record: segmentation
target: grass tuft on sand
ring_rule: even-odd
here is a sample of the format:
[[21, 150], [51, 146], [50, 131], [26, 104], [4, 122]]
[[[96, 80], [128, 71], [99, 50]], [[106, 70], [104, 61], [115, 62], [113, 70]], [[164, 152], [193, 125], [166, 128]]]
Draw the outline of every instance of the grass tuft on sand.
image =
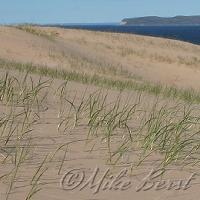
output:
[[158, 82], [157, 84], [142, 80], [134, 76], [133, 80], [121, 80], [117, 78], [107, 78], [100, 76], [97, 74], [91, 75], [75, 71], [69, 71], [62, 69], [57, 69], [50, 68], [46, 66], [40, 66], [32, 64], [33, 63], [24, 64], [16, 62], [10, 62], [0, 59], [0, 67], [5, 69], [12, 70], [18, 70], [23, 72], [36, 74], [53, 78], [55, 78], [83, 83], [107, 88], [113, 88], [117, 89], [121, 91], [126, 90], [130, 90], [143, 92], [157, 96], [160, 95], [170, 99], [178, 99], [190, 103], [200, 103], [200, 93], [193, 89], [192, 88], [188, 89], [181, 89], [174, 86], [164, 86]]

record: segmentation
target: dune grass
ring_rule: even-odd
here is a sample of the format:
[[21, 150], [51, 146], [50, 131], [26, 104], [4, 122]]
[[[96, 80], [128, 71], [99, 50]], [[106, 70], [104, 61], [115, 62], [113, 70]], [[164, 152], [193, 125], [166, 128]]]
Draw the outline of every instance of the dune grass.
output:
[[114, 77], [110, 78], [99, 76], [98, 74], [90, 75], [86, 73], [83, 73], [71, 70], [69, 71], [62, 69], [55, 68], [55, 69], [45, 66], [41, 66], [33, 65], [32, 63], [26, 64], [19, 63], [15, 62], [9, 62], [2, 59], [0, 61], [0, 67], [5, 69], [12, 70], [18, 70], [24, 72], [37, 74], [43, 76], [47, 76], [52, 78], [56, 78], [70, 81], [74, 81], [86, 84], [88, 84], [108, 88], [114, 88], [120, 90], [120, 91], [127, 90], [139, 91], [158, 96], [159, 95], [163, 96], [166, 98], [174, 99], [178, 99], [188, 103], [200, 103], [200, 93], [191, 88], [187, 89], [181, 89], [174, 86], [168, 87], [163, 85], [159, 83], [153, 83], [143, 80], [138, 77], [133, 77], [133, 80], [130, 79], [128, 80], [119, 79]]
[[52, 40], [53, 42], [53, 39], [56, 34], [55, 32], [51, 32], [50, 34], [44, 31], [35, 29], [34, 27], [39, 25], [35, 24], [37, 25], [33, 24], [28, 24], [24, 23], [26, 24], [17, 24], [19, 25], [15, 24], [11, 25], [13, 27], [26, 32], [36, 35], [43, 37], [49, 40]]
[[[107, 152], [107, 163], [115, 168], [119, 163], [124, 161], [130, 164], [130, 174], [135, 167], [139, 167], [151, 154], [157, 154], [162, 158], [159, 166], [165, 168], [170, 164], [178, 166], [180, 169], [184, 168], [193, 172], [200, 161], [199, 157], [200, 143], [199, 141], [200, 127], [199, 107], [191, 102], [187, 103], [177, 100], [171, 105], [164, 99], [155, 98], [152, 106], [144, 103], [143, 89], [133, 93], [124, 100], [121, 91], [115, 101], [110, 102], [108, 98], [109, 93], [105, 93], [102, 89], [88, 95], [87, 87], [79, 97], [79, 102], [76, 101], [76, 95], [68, 87], [68, 80], [56, 88], [53, 97], [59, 99], [60, 105], [58, 105], [57, 114], [54, 123], [59, 134], [74, 134], [79, 127], [84, 124], [88, 129], [87, 133], [82, 140], [72, 141], [57, 145], [53, 152], [45, 153], [47, 154], [35, 163], [35, 151], [36, 147], [33, 141], [32, 135], [37, 125], [41, 124], [43, 119], [42, 113], [46, 112], [47, 100], [50, 101], [48, 95], [51, 90], [53, 79], [43, 80], [41, 76], [36, 83], [27, 73], [21, 81], [11, 75], [6, 71], [4, 75], [0, 80], [0, 104], [6, 108], [5, 116], [1, 116], [0, 123], [1, 137], [0, 137], [2, 157], [1, 164], [2, 169], [7, 168], [8, 172], [0, 176], [1, 181], [7, 185], [6, 199], [8, 199], [12, 191], [16, 189], [16, 184], [20, 178], [21, 168], [25, 172], [32, 163], [36, 169], [32, 174], [26, 199], [31, 199], [42, 189], [41, 180], [47, 171], [52, 169], [50, 164], [55, 158], [58, 166], [57, 173], [60, 174], [62, 170], [68, 149], [71, 145], [75, 145], [79, 142], [85, 142], [86, 148], [89, 144], [93, 144], [92, 151], [94, 147], [100, 147], [104, 146]], [[134, 159], [135, 153], [139, 149], [140, 155], [138, 159]], [[57, 158], [58, 153], [64, 152], [62, 157]], [[156, 93], [160, 89], [155, 89]]]
[[[131, 176], [133, 169], [139, 167], [152, 155], [158, 155], [160, 159], [158, 167], [166, 168], [170, 165], [178, 166], [179, 169], [185, 169], [192, 172], [200, 173], [194, 168], [200, 164], [200, 160], [199, 156], [200, 150], [200, 122], [199, 111], [200, 94], [192, 89], [181, 89], [174, 87], [166, 87], [160, 84], [155, 84], [138, 79], [128, 80], [118, 79], [112, 76], [112, 78], [107, 78], [97, 75], [89, 75], [81, 72], [52, 69], [45, 66], [37, 66], [30, 63], [26, 64], [5, 61], [0, 59], [0, 67], [9, 70], [16, 70], [27, 73], [22, 80], [10, 75], [8, 71], [0, 79], [0, 103], [1, 107], [5, 108], [5, 114], [0, 116], [0, 140], [1, 144], [0, 153], [1, 158], [0, 162], [2, 171], [0, 179], [7, 187], [5, 199], [9, 199], [12, 194], [17, 188], [18, 180], [20, 183], [22, 171], [25, 173], [29, 166], [34, 165], [34, 169], [27, 185], [29, 189], [26, 195], [25, 199], [34, 199], [35, 195], [42, 190], [42, 186], [41, 181], [45, 176], [48, 171], [52, 170], [52, 165], [56, 162], [56, 166], [53, 170], [60, 174], [62, 171], [68, 150], [71, 145], [76, 145], [80, 142], [85, 142], [85, 149], [92, 143], [91, 151], [95, 148], [105, 147], [106, 151], [106, 163], [114, 168], [119, 164], [125, 162], [129, 165], [129, 171]], [[59, 104], [56, 108], [57, 114], [54, 121], [58, 135], [76, 134], [77, 129], [83, 126], [88, 127], [83, 139], [56, 144], [49, 153], [45, 152], [43, 156], [39, 160], [34, 160], [38, 156], [35, 152], [37, 148], [33, 135], [37, 125], [45, 124], [45, 113], [48, 108], [49, 94], [52, 90], [51, 86], [55, 78], [63, 79], [66, 82], [56, 88], [54, 94], [54, 99], [59, 99]], [[68, 81], [74, 81], [92, 85], [100, 86], [102, 88], [91, 94], [86, 88], [79, 97], [79, 101], [76, 100], [78, 94], [74, 94], [68, 86]], [[108, 96], [109, 94], [104, 92], [103, 88], [114, 88], [120, 91], [118, 97], [110, 103]], [[146, 94], [156, 98], [152, 105], [145, 104]], [[34, 34], [40, 35], [40, 33], [25, 27], [16, 27]], [[37, 74], [41, 76], [37, 81], [34, 81], [29, 74]], [[124, 90], [130, 91], [130, 95], [124, 100], [122, 100]], [[134, 157], [138, 151], [140, 152], [138, 157]], [[43, 80], [43, 76], [50, 78]], [[173, 102], [172, 106], [169, 102]], [[7, 169], [6, 173], [3, 169]]]

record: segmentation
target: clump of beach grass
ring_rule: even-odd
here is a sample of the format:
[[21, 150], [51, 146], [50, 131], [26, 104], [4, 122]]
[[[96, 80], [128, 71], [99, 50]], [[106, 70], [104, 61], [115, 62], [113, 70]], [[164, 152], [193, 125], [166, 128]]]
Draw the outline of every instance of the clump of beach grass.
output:
[[56, 35], [56, 32], [51, 32], [50, 34], [46, 31], [40, 29], [37, 24], [30, 24], [26, 23], [24, 24], [14, 25], [10, 25], [13, 27], [26, 32], [36, 35], [43, 37], [49, 40], [53, 40]]
[[[120, 92], [118, 97], [115, 101], [108, 103], [107, 95], [100, 90], [88, 96], [90, 97], [85, 99], [85, 91], [80, 102], [78, 103], [76, 108], [75, 99], [66, 101], [69, 107], [68, 110], [73, 110], [70, 115], [63, 119], [63, 120], [59, 125], [59, 131], [74, 133], [69, 131], [80, 125], [79, 121], [85, 118], [86, 124], [89, 128], [86, 145], [93, 142], [100, 139], [100, 143], [96, 141], [95, 145], [106, 145], [109, 156], [107, 162], [108, 163], [115, 167], [121, 159], [129, 154], [129, 160], [139, 148], [142, 152], [138, 161], [132, 162], [130, 170], [141, 165], [150, 155], [155, 153], [161, 155], [162, 161], [159, 165], [165, 168], [170, 164], [178, 163], [181, 166], [187, 166], [188, 170], [193, 168], [199, 161], [198, 157], [199, 147], [199, 121], [200, 119], [198, 106], [191, 103], [186, 103], [179, 101], [175, 102], [171, 107], [167, 102], [163, 100], [164, 103], [160, 103], [160, 100], [155, 101], [151, 107], [150, 106], [144, 107], [141, 102], [141, 93], [139, 93], [133, 98], [128, 98], [122, 103]], [[139, 115], [141, 118], [140, 122], [136, 129], [132, 125]], [[117, 137], [120, 138], [117, 145], [113, 144]], [[195, 164], [190, 159], [192, 156], [195, 160]], [[71, 125], [68, 124], [71, 119], [72, 121]]]

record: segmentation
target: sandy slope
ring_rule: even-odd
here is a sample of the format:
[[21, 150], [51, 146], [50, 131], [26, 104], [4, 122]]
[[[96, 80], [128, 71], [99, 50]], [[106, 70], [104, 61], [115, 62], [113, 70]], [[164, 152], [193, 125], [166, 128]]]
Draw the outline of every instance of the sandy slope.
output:
[[[130, 177], [129, 176], [131, 161], [135, 161], [135, 165], [141, 153], [141, 148], [135, 148], [134, 155], [131, 155], [131, 160], [127, 160], [129, 153], [125, 154], [113, 172], [113, 177], [109, 178], [102, 178], [106, 172], [112, 171], [112, 166], [105, 164], [109, 157], [106, 141], [102, 140], [103, 134], [102, 137], [94, 137], [86, 147], [86, 140], [89, 129], [87, 125], [88, 119], [82, 117], [76, 127], [72, 130], [73, 120], [68, 124], [71, 126], [64, 131], [64, 126], [58, 131], [60, 104], [59, 96], [55, 95], [58, 88], [65, 81], [58, 80], [49, 81], [45, 85], [51, 85], [47, 98], [41, 107], [33, 106], [33, 112], [30, 118], [36, 120], [31, 127], [32, 131], [24, 136], [19, 140], [18, 147], [22, 147], [30, 151], [23, 162], [24, 163], [20, 163], [17, 173], [16, 181], [8, 199], [25, 199], [31, 190], [30, 183], [37, 170], [39, 170], [33, 182], [33, 184], [42, 172], [40, 180], [36, 184], [35, 189], [42, 189], [35, 194], [33, 199], [57, 200], [61, 199], [74, 200], [90, 199], [99, 200], [115, 199], [119, 200], [124, 198], [129, 200], [136, 199], [186, 199], [198, 199], [199, 194], [198, 191], [200, 180], [197, 175], [191, 177], [193, 174], [181, 169], [179, 165], [169, 165], [161, 182], [160, 170], [150, 176], [151, 171], [156, 169], [163, 157], [156, 154], [152, 154], [141, 164], [139, 168], [134, 167]], [[85, 92], [85, 100], [93, 93], [100, 89], [97, 87], [70, 82], [67, 85], [67, 96], [69, 100], [73, 100], [76, 94], [75, 106], [79, 106]], [[5, 164], [0, 165], [0, 175], [1, 179], [0, 186], [0, 192], [2, 200], [6, 198], [6, 193], [10, 185], [11, 175], [4, 180], [6, 174], [10, 172], [14, 169], [15, 151], [11, 151]], [[17, 140], [19, 132], [16, 129], [7, 145], [3, 145], [7, 137], [6, 132], [1, 137], [2, 144], [0, 150], [1, 160], [9, 153]], [[104, 89], [101, 94], [108, 94], [107, 103], [113, 102], [120, 93], [117, 91]], [[129, 96], [130, 103], [135, 102], [137, 95], [134, 93], [121, 92], [121, 106]], [[123, 139], [121, 136], [123, 130], [119, 130], [117, 134], [112, 139], [111, 144], [113, 151]], [[143, 94], [141, 98], [141, 109], [156, 99]], [[8, 116], [12, 106], [6, 106], [0, 103], [1, 116]], [[134, 131], [137, 130], [141, 116], [133, 119], [130, 124]], [[19, 80], [23, 80], [24, 74], [13, 71], [10, 71], [10, 76], [14, 76]], [[25, 105], [17, 105], [16, 113], [22, 111]], [[34, 75], [30, 75], [36, 84], [39, 80], [39, 76]], [[83, 181], [78, 187], [74, 187], [81, 179], [83, 172], [85, 173]], [[69, 179], [70, 175], [74, 173], [80, 174], [77, 178]], [[64, 116], [68, 115], [69, 108], [67, 106]], [[64, 162], [61, 171], [59, 171], [63, 158]], [[38, 113], [40, 118], [34, 117], [34, 113]], [[61, 147], [52, 159], [51, 158], [59, 147]], [[1, 78], [6, 70], [1, 70]], [[50, 80], [44, 77], [41, 81]], [[18, 116], [16, 121], [20, 120], [21, 116]], [[174, 184], [168, 190], [170, 183]], [[161, 184], [161, 189], [156, 188]], [[95, 177], [93, 183], [91, 177]], [[74, 182], [71, 186], [67, 184]], [[29, 77], [26, 82], [29, 83]], [[27, 147], [28, 143], [32, 145]], [[127, 173], [123, 175], [126, 169]], [[104, 187], [107, 182], [107, 188]], [[76, 188], [67, 190], [67, 188], [72, 188]], [[44, 163], [40, 169], [42, 162]], [[80, 190], [81, 186], [84, 189]], [[41, 97], [43, 92], [41, 91]], [[99, 171], [96, 171], [97, 167]]]
[[[57, 130], [59, 121], [58, 116], [60, 109], [60, 101], [59, 96], [54, 95], [60, 85], [65, 81], [55, 79], [51, 84], [47, 98], [43, 107], [39, 107], [39, 113], [40, 117], [33, 125], [33, 131], [19, 142], [21, 146], [26, 145], [30, 140], [33, 148], [30, 151], [31, 158], [20, 165], [17, 180], [11, 193], [8, 199], [25, 199], [31, 188], [30, 182], [42, 162], [48, 156], [37, 176], [44, 171], [41, 179], [36, 186], [43, 189], [35, 194], [33, 199], [49, 199], [56, 200], [63, 199], [86, 200], [93, 199], [97, 200], [104, 199], [126, 199], [130, 200], [135, 199], [198, 199], [199, 195], [198, 191], [200, 180], [198, 175], [187, 184], [191, 173], [184, 171], [180, 171], [179, 166], [169, 166], [164, 178], [166, 184], [171, 181], [175, 184], [173, 189], [168, 190], [166, 187], [157, 191], [155, 184], [159, 182], [159, 177], [153, 181], [147, 182], [147, 185], [142, 185], [146, 179], [145, 179], [152, 169], [159, 162], [162, 157], [156, 154], [150, 156], [139, 168], [135, 168], [131, 176], [125, 176], [121, 178], [120, 189], [114, 190], [116, 182], [111, 183], [118, 173], [129, 167], [131, 163], [126, 160], [126, 156], [122, 159], [114, 171], [114, 177], [109, 179], [104, 179], [98, 193], [94, 194], [96, 187], [91, 188], [88, 185], [79, 192], [81, 186], [71, 190], [64, 190], [60, 185], [60, 181], [64, 174], [72, 169], [78, 168], [85, 172], [85, 177], [82, 187], [93, 174], [96, 166], [100, 169], [95, 179], [95, 183], [101, 179], [106, 170], [111, 167], [105, 163], [109, 156], [106, 149], [106, 142], [100, 142], [101, 138], [98, 138], [85, 147], [85, 140], [89, 128], [87, 124], [88, 119], [83, 118], [73, 131], [69, 135], [69, 129], [63, 132]], [[30, 62], [51, 67], [59, 67], [69, 69], [84, 70], [88, 73], [92, 73], [92, 69], [96, 70], [100, 65], [113, 66], [126, 69], [135, 74], [151, 81], [157, 81], [167, 84], [180, 86], [190, 86], [199, 90], [200, 84], [198, 80], [200, 65], [200, 47], [196, 45], [170, 40], [114, 33], [104, 33], [76, 30], [68, 30], [56, 28], [36, 28], [41, 29], [54, 37], [53, 41], [12, 28], [8, 27], [0, 27], [0, 54], [1, 58], [25, 63]], [[76, 95], [75, 102], [76, 106], [79, 106], [82, 100], [84, 91], [86, 91], [85, 99], [91, 94], [99, 89], [98, 87], [82, 85], [78, 83], [68, 82], [68, 98], [73, 100]], [[0, 166], [0, 177], [1, 177], [12, 170], [14, 155], [10, 154], [11, 162]], [[108, 94], [108, 103], [116, 101], [119, 91], [103, 89], [103, 94]], [[9, 184], [9, 179], [0, 182], [0, 198], [5, 199], [6, 194]], [[5, 155], [14, 144], [18, 134], [15, 131], [12, 137], [15, 138], [9, 142], [10, 147], [2, 145], [0, 150], [1, 156]], [[129, 96], [131, 102], [135, 102], [136, 93], [124, 91], [121, 95], [122, 99], [121, 106]], [[59, 175], [58, 171], [65, 155], [66, 145], [61, 148], [53, 159], [49, 161], [52, 155], [60, 145], [71, 142], [68, 146], [62, 169]], [[156, 99], [143, 94], [141, 108], [151, 105]], [[0, 103], [0, 117], [6, 116], [10, 113], [11, 106], [6, 106]], [[134, 131], [139, 125], [141, 118], [138, 116], [132, 120], [130, 124]], [[114, 149], [118, 144], [119, 140], [122, 140], [120, 129], [118, 134], [111, 143]], [[19, 80], [23, 80], [24, 74], [13, 71], [9, 72]], [[133, 160], [137, 160], [141, 153], [141, 149], [136, 149]], [[129, 188], [121, 189], [124, 182], [130, 183]], [[34, 75], [30, 75], [37, 84], [39, 76]], [[17, 111], [21, 111], [25, 105], [17, 105]], [[5, 70], [0, 69], [0, 78], [4, 75]], [[106, 182], [109, 182], [106, 189], [101, 189]], [[4, 142], [7, 136], [3, 135], [0, 140]], [[154, 182], [154, 187], [144, 190], [149, 186]], [[37, 111], [38, 107], [33, 107], [33, 114]], [[42, 80], [49, 80], [45, 76]], [[67, 115], [68, 109], [64, 115]], [[86, 69], [82, 69], [85, 65]], [[187, 190], [186, 186], [190, 186]], [[90, 150], [94, 148], [92, 152]]]
[[97, 70], [99, 66], [112, 66], [116, 68], [127, 70], [133, 74], [140, 76], [147, 80], [158, 82], [170, 85], [192, 87], [199, 90], [200, 84], [198, 80], [200, 73], [200, 46], [172, 40], [140, 36], [128, 34], [108, 33], [102, 33], [89, 31], [75, 30], [68, 30], [59, 28], [41, 27], [33, 27], [40, 32], [44, 32], [50, 35], [53, 35], [53, 42], [39, 36], [33, 35], [14, 28], [6, 27], [0, 27], [0, 58], [22, 62], [31, 62], [36, 64], [45, 65], [52, 67], [58, 67], [65, 68], [69, 70], [80, 70], [89, 73], [102, 73]]

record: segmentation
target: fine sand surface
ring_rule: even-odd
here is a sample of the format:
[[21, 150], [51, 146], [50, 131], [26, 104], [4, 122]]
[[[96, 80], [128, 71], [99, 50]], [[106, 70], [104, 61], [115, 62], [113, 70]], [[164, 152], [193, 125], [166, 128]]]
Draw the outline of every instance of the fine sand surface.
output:
[[38, 32], [47, 34], [53, 38], [53, 42], [42, 37], [8, 27], [0, 27], [0, 58], [27, 63], [27, 62], [42, 65], [46, 65], [50, 67], [59, 67], [71, 70], [85, 70], [86, 73], [98, 73], [98, 67], [103, 65], [104, 67], [108, 66], [112, 66], [116, 68], [127, 70], [135, 75], [151, 81], [164, 83], [165, 84], [184, 87], [191, 87], [199, 90], [200, 86], [200, 82], [198, 80], [200, 73], [200, 46], [172, 40], [158, 38], [139, 36], [129, 34], [107, 33], [78, 30], [68, 30], [59, 28], [43, 27], [34, 27]]
[[[9, 77], [15, 77], [10, 85], [20, 83], [21, 87], [16, 87], [19, 91], [10, 102], [8, 94], [0, 103], [1, 134], [0, 163], [0, 199], [28, 199], [28, 195], [33, 195], [30, 199], [74, 200], [143, 199], [161, 200], [166, 199], [199, 199], [199, 191], [200, 177], [189, 170], [196, 160], [188, 161], [188, 165], [177, 162], [168, 165], [163, 176], [159, 175], [161, 171], [156, 169], [166, 155], [147, 150], [146, 157], [139, 167], [136, 167], [139, 159], [143, 151], [139, 143], [134, 143], [134, 153], [129, 147], [119, 160], [116, 166], [110, 164], [109, 159], [112, 153], [119, 149], [120, 145], [128, 143], [125, 139], [130, 136], [134, 138], [141, 125], [141, 121], [147, 119], [143, 116], [151, 115], [151, 108], [157, 101], [157, 110], [167, 103], [167, 108], [172, 109], [176, 102], [171, 100], [156, 97], [132, 91], [119, 91], [81, 84], [69, 81], [64, 88], [66, 81], [30, 74], [26, 77], [25, 73], [14, 71], [9, 71]], [[115, 67], [119, 70], [127, 71], [141, 78], [137, 80], [146, 80], [179, 87], [190, 87], [198, 91], [200, 87], [200, 46], [172, 40], [126, 34], [97, 32], [45, 27], [33, 27], [40, 33], [48, 34], [52, 39], [48, 39], [39, 35], [35, 35], [15, 28], [1, 26], [0, 31], [0, 59], [24, 63], [32, 63], [36, 65], [45, 65], [51, 68], [58, 68], [74, 71], [80, 71], [90, 74], [98, 73], [98, 67]], [[92, 104], [88, 99], [96, 95], [96, 102], [106, 102], [105, 115], [109, 110], [114, 110], [113, 106], [120, 96], [119, 110], [136, 104], [136, 111], [133, 117], [127, 123], [130, 132], [125, 132], [123, 127], [116, 128], [108, 144], [109, 137], [105, 137], [108, 129], [108, 120], [101, 128], [91, 129], [88, 111]], [[36, 99], [32, 99], [33, 89], [38, 83], [42, 83]], [[6, 70], [0, 68], [0, 81], [5, 77]], [[75, 187], [84, 171], [85, 175], [79, 186]], [[199, 173], [199, 163], [191, 169]], [[128, 79], [125, 75], [119, 74], [117, 78], [122, 79]], [[199, 111], [194, 109], [192, 114], [199, 117]], [[117, 153], [110, 162], [113, 164], [118, 155]], [[113, 76], [108, 73], [102, 75], [109, 77]], [[22, 98], [23, 92], [29, 94]], [[66, 185], [67, 181], [73, 185]], [[179, 112], [183, 112], [181, 106]], [[143, 132], [148, 131], [145, 127]]]

